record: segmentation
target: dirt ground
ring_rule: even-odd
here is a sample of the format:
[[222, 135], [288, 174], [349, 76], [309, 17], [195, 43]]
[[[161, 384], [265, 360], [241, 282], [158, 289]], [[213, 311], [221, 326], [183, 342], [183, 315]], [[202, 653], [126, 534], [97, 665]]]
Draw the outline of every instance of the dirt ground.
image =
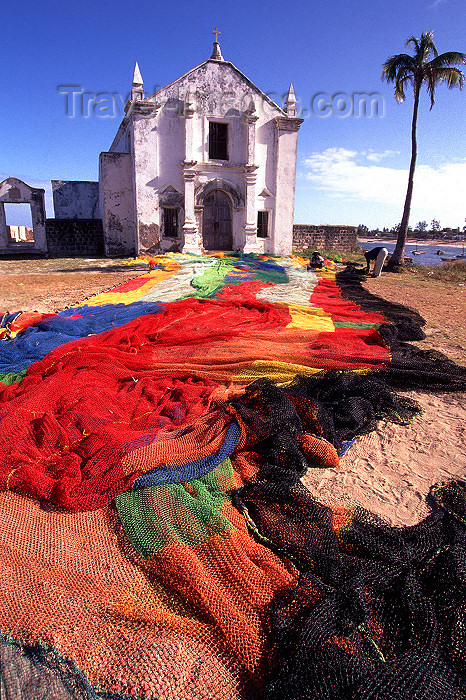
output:
[[423, 329], [426, 335], [426, 339], [416, 344], [420, 347], [439, 350], [459, 364], [466, 365], [466, 286], [461, 284], [446, 284], [433, 279], [429, 280], [423, 278], [414, 270], [405, 274], [385, 273], [376, 279], [371, 278], [367, 279], [365, 286], [371, 293], [380, 296], [389, 301], [400, 303], [418, 311], [425, 320], [426, 324]]
[[147, 266], [125, 265], [130, 260], [99, 259], [50, 259], [28, 260], [0, 260], [0, 277], [2, 281], [0, 296], [0, 313], [22, 311], [55, 312], [80, 303], [91, 296], [107, 290], [139, 275], [148, 270]]
[[[422, 405], [423, 413], [408, 426], [380, 423], [376, 431], [358, 439], [345, 456], [339, 469], [310, 470], [304, 480], [319, 501], [329, 503], [358, 503], [373, 511], [395, 525], [414, 524], [428, 513], [425, 497], [433, 483], [451, 478], [466, 478], [466, 401], [464, 395], [409, 393]], [[77, 304], [89, 297], [146, 272], [147, 266], [128, 266], [124, 260], [88, 259], [54, 259], [50, 260], [20, 260], [0, 261], [2, 288], [0, 296], [0, 313], [22, 310], [52, 312]], [[426, 279], [411, 273], [402, 275], [386, 274], [376, 279], [368, 279], [365, 285], [369, 291], [390, 301], [401, 303], [417, 310], [426, 320], [426, 340], [418, 342], [418, 346], [440, 350], [457, 363], [466, 365], [466, 310], [464, 286]]]

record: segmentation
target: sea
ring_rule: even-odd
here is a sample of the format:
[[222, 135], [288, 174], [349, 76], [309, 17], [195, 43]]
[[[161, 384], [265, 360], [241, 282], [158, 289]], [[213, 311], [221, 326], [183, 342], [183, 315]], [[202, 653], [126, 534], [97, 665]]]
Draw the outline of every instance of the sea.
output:
[[[418, 243], [407, 243], [405, 249], [405, 257], [412, 259], [413, 263], [423, 265], [439, 265], [443, 263], [442, 258], [450, 258], [454, 259], [456, 255], [460, 255], [464, 252], [462, 242], [459, 246], [453, 245], [432, 244], [426, 245], [420, 242]], [[359, 241], [359, 245], [366, 251], [378, 246], [382, 246], [386, 247], [389, 253], [393, 253], [395, 246], [395, 241], [391, 242], [382, 240], [376, 241]], [[437, 251], [444, 251], [438, 255]], [[417, 250], [418, 254], [413, 253]]]

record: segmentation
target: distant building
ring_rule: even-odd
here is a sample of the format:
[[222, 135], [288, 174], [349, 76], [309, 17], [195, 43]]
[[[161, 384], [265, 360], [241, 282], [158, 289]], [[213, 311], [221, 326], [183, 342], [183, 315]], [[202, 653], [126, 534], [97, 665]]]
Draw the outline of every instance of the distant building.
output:
[[131, 98], [109, 151], [100, 154], [98, 206], [95, 183], [54, 182], [55, 216], [59, 219], [102, 219], [106, 255], [127, 255], [173, 250], [196, 253], [208, 250], [237, 250], [278, 255], [291, 253], [292, 245], [297, 144], [298, 130], [303, 120], [297, 118], [296, 99], [291, 84], [282, 110], [231, 63], [222, 58], [216, 29], [212, 57], [151, 96], [145, 97], [142, 78], [137, 63], [134, 71]]

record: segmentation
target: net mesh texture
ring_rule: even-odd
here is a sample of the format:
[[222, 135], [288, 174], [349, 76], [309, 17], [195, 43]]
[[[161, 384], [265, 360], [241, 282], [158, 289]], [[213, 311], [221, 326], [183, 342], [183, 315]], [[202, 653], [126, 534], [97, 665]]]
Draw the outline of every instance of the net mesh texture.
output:
[[[320, 505], [299, 480], [308, 468], [335, 467], [356, 436], [372, 430], [381, 418], [405, 423], [420, 411], [415, 402], [394, 392], [394, 388], [465, 389], [466, 372], [441, 355], [422, 352], [405, 341], [422, 337], [422, 319], [409, 310], [394, 308], [364, 291], [357, 272], [306, 271], [306, 261], [293, 259], [169, 256], [151, 261], [152, 273], [88, 301], [85, 306], [46, 318], [6, 316], [4, 387], [1, 391], [0, 516], [2, 698], [202, 700], [259, 700], [324, 698], [451, 699], [465, 697], [465, 483], [436, 484], [430, 495], [432, 513], [415, 527], [393, 528], [362, 508]], [[40, 334], [39, 353], [29, 362], [33, 334]]]

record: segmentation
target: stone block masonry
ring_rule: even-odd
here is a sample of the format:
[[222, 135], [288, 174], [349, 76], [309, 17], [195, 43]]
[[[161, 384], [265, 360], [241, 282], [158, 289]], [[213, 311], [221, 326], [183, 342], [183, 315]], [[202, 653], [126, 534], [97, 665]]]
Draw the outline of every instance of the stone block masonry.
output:
[[81, 219], [77, 220], [65, 219], [46, 219], [46, 232], [48, 255], [51, 257], [91, 257], [104, 255], [104, 242], [102, 222], [100, 219]]
[[[101, 219], [46, 219], [46, 233], [48, 253], [51, 257], [88, 257], [105, 255], [104, 236], [102, 223]], [[300, 252], [307, 249], [335, 249], [348, 252], [357, 250], [357, 227], [352, 226], [312, 225], [297, 224], [293, 225], [293, 251]]]
[[357, 226], [335, 225], [315, 225], [295, 224], [293, 227], [293, 251], [300, 252], [307, 249], [335, 249], [347, 252], [351, 252], [357, 249]]

